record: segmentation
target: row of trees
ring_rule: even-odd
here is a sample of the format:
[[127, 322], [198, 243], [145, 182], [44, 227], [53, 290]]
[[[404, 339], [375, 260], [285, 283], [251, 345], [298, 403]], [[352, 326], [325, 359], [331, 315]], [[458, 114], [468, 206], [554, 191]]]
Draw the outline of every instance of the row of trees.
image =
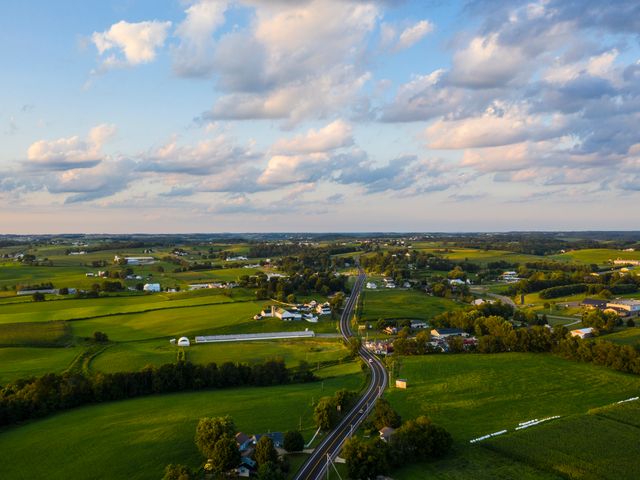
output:
[[268, 278], [266, 274], [262, 273], [252, 276], [245, 275], [239, 278], [239, 286], [247, 288], [252, 288], [256, 290], [256, 295], [258, 299], [274, 298], [281, 301], [285, 301], [289, 295], [317, 293], [326, 296], [333, 292], [346, 291], [347, 276], [341, 275], [336, 275], [330, 271], [318, 272], [306, 268], [302, 273], [292, 275], [285, 277], [274, 277]]
[[148, 395], [180, 391], [245, 386], [262, 386], [313, 381], [315, 377], [306, 363], [295, 369], [288, 369], [282, 359], [275, 359], [261, 363], [250, 365], [229, 362], [219, 365], [212, 363], [205, 365], [196, 365], [189, 362], [180, 362], [173, 364], [166, 364], [159, 367], [149, 366], [137, 372], [99, 373], [93, 376], [87, 376], [79, 373], [47, 374], [40, 377], [19, 380], [0, 388], [0, 426], [12, 424], [29, 419], [45, 416], [52, 413], [90, 403], [118, 400]]

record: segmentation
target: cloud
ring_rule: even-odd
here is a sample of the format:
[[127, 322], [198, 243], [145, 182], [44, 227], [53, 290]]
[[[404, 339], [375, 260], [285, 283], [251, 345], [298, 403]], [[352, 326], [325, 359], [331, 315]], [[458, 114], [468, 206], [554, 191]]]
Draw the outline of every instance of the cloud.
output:
[[27, 158], [29, 166], [50, 170], [63, 170], [92, 167], [100, 163], [105, 157], [101, 150], [103, 146], [117, 131], [114, 125], [102, 124], [91, 129], [86, 140], [84, 140], [77, 136], [67, 137], [49, 141], [45, 140], [40, 140], [31, 144], [27, 152]]
[[434, 30], [434, 25], [427, 20], [422, 20], [414, 25], [403, 30], [398, 39], [397, 46], [398, 49], [404, 49], [409, 48], [417, 43], [428, 34]]
[[276, 142], [271, 149], [278, 154], [294, 155], [317, 152], [325, 152], [339, 148], [351, 146], [354, 143], [351, 126], [346, 122], [342, 120], [337, 120], [318, 130], [309, 130], [306, 135], [293, 138], [288, 140], [284, 139]]
[[91, 39], [101, 57], [115, 49], [121, 55], [111, 54], [103, 59], [102, 67], [106, 69], [125, 66], [132, 66], [150, 62], [155, 59], [157, 50], [163, 46], [171, 24], [170, 20], [163, 22], [155, 20], [135, 23], [123, 21], [114, 24], [107, 30], [103, 32], [93, 32]]
[[189, 77], [210, 75], [214, 67], [214, 60], [213, 53], [215, 46], [213, 35], [216, 30], [225, 23], [225, 12], [228, 7], [228, 2], [221, 0], [196, 0], [191, 2], [185, 12], [187, 17], [176, 27], [175, 34], [181, 42], [172, 50], [174, 71], [179, 75]]

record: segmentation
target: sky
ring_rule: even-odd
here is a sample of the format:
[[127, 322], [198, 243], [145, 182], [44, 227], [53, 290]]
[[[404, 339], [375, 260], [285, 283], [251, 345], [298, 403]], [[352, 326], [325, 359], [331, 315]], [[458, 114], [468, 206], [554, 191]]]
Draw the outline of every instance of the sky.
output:
[[58, 0], [3, 1], [0, 24], [0, 233], [84, 233], [279, 232], [577, 230], [640, 230], [640, 3], [635, 0], [444, 1], [360, 0]]

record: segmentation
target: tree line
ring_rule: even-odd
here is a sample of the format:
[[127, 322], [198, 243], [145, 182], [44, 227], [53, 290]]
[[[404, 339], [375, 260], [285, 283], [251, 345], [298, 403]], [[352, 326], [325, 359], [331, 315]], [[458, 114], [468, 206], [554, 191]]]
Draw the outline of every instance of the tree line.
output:
[[308, 364], [302, 361], [298, 368], [288, 369], [282, 359], [275, 359], [251, 365], [228, 362], [219, 365], [212, 363], [205, 365], [198, 365], [187, 362], [165, 364], [159, 367], [148, 366], [139, 371], [131, 372], [105, 373], [100, 372], [90, 376], [79, 373], [66, 372], [62, 374], [50, 373], [41, 376], [18, 380], [0, 388], [0, 426], [5, 426], [87, 404], [127, 399], [154, 394], [207, 389], [218, 389], [245, 386], [264, 386], [306, 382], [317, 380]]

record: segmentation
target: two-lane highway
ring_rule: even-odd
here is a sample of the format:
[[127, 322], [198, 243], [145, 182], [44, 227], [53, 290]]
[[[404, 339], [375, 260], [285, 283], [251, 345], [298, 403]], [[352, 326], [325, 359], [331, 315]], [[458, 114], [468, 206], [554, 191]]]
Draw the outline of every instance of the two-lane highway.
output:
[[[379, 359], [363, 347], [359, 351], [360, 356], [366, 362], [370, 369], [371, 379], [367, 388], [356, 404], [344, 417], [335, 429], [328, 433], [321, 443], [315, 448], [313, 453], [301, 468], [295, 477], [295, 480], [320, 480], [328, 467], [328, 459], [333, 460], [338, 454], [343, 444], [366, 418], [378, 399], [384, 391], [388, 383], [388, 377], [386, 369]], [[350, 322], [354, 308], [357, 302], [365, 280], [364, 273], [361, 269], [351, 293], [346, 303], [340, 319], [340, 330], [345, 342], [352, 336]]]

